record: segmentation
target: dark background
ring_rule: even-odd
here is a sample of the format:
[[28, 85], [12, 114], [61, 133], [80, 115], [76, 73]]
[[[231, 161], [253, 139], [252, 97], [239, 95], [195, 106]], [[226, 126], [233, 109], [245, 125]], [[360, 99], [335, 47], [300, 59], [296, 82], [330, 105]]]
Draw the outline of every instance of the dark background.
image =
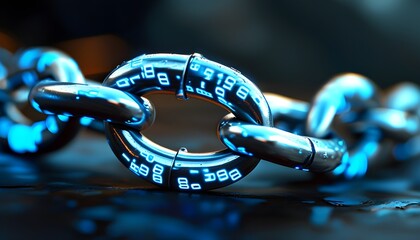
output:
[[[141, 180], [120, 164], [110, 149], [103, 134], [84, 129], [68, 146], [44, 156], [27, 158], [0, 152], [0, 239], [7, 239], [237, 239], [417, 239], [420, 225], [420, 190], [419, 161], [411, 161], [385, 168], [363, 179], [345, 182], [317, 182], [309, 174], [263, 161], [247, 176], [231, 186], [200, 194], [189, 194], [161, 190]], [[0, 46], [14, 52], [28, 47], [45, 46], [60, 48], [76, 59], [86, 77], [101, 82], [107, 73], [123, 61], [145, 53], [164, 52], [186, 54], [198, 52], [210, 59], [238, 69], [258, 85], [262, 91], [269, 91], [309, 101], [330, 77], [343, 72], [358, 72], [373, 80], [380, 88], [385, 89], [400, 81], [420, 82], [420, 2], [413, 0], [345, 0], [305, 1], [300, 0], [280, 1], [223, 0], [115, 1], [44, 1], [8, 1], [0, 3]], [[214, 128], [203, 127], [203, 123], [214, 126], [225, 113], [216, 112], [216, 105], [209, 112], [200, 107], [177, 106], [173, 98], [166, 102], [160, 102], [152, 139], [160, 144], [178, 149], [182, 143], [198, 151], [218, 149]]]
[[[23, 47], [46, 45], [60, 48], [76, 58], [87, 76], [108, 72], [120, 62], [144, 53], [170, 52], [187, 54], [198, 52], [211, 59], [235, 68], [254, 81], [265, 91], [269, 90], [292, 97], [310, 99], [319, 87], [335, 74], [351, 71], [363, 74], [384, 88], [401, 81], [419, 82], [420, 74], [418, 66], [420, 59], [420, 2], [412, 0], [403, 1], [383, 0], [269, 1], [200, 1], [173, 0], [169, 1], [44, 1], [31, 2], [9, 1], [2, 3], [0, 13], [0, 44], [13, 50]], [[102, 76], [95, 75], [100, 82]]]

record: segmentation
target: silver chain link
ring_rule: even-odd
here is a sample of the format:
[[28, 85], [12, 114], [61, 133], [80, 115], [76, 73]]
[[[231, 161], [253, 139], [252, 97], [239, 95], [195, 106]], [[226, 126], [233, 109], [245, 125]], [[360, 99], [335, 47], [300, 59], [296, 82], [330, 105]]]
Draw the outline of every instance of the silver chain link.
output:
[[[101, 85], [85, 79], [78, 68], [77, 63], [66, 54], [54, 49], [44, 48], [31, 48], [15, 54], [0, 50], [0, 102], [2, 106], [0, 118], [0, 136], [3, 148], [17, 154], [35, 153], [40, 154], [56, 150], [65, 145], [75, 137], [75, 131], [80, 125], [80, 118], [95, 121], [103, 121], [110, 146], [120, 161], [135, 174], [159, 186], [184, 191], [208, 190], [223, 187], [238, 181], [252, 171], [260, 159], [286, 166], [335, 178], [351, 179], [363, 177], [370, 170], [387, 164], [391, 161], [404, 161], [418, 157], [420, 153], [420, 88], [411, 82], [404, 82], [383, 91], [373, 81], [364, 76], [354, 73], [344, 73], [333, 77], [315, 94], [311, 102], [293, 99], [270, 92], [263, 92], [238, 71], [207, 59], [200, 55], [157, 54], [143, 55], [121, 64], [110, 73]], [[223, 106], [231, 112], [219, 123], [218, 136], [226, 146], [225, 150], [209, 153], [190, 153], [184, 148], [174, 151], [162, 147], [141, 135], [141, 131], [153, 125], [155, 111], [152, 103], [141, 95], [158, 91], [175, 94], [180, 100], [195, 97]], [[28, 100], [32, 107], [45, 115], [43, 120], [29, 122], [15, 116], [17, 111], [10, 111], [11, 106], [22, 104], [22, 99]], [[22, 134], [30, 134], [29, 138], [22, 139]]]

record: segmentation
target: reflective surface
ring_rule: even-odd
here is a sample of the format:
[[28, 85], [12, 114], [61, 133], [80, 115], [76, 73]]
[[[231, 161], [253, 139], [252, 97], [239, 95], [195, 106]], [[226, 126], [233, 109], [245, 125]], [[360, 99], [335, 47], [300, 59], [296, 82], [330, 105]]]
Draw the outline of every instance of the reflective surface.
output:
[[[161, 93], [172, 94], [180, 99], [196, 98], [204, 100], [222, 107], [232, 113], [241, 120], [254, 124], [268, 126], [272, 126], [272, 119], [269, 107], [261, 91], [249, 80], [238, 71], [205, 58], [198, 54], [189, 55], [171, 54], [150, 54], [139, 56], [121, 64], [111, 72], [103, 82], [104, 86], [115, 88], [138, 96], [154, 93]], [[258, 163], [260, 158], [238, 154], [226, 149], [212, 152], [196, 153], [190, 153], [186, 148], [182, 147], [177, 151], [171, 150], [149, 140], [140, 132], [132, 130], [124, 126], [111, 123], [105, 123], [105, 132], [111, 148], [120, 161], [136, 175], [164, 188], [175, 189], [181, 191], [203, 191], [227, 186], [245, 177]], [[192, 111], [193, 115], [198, 113]]]
[[120, 124], [139, 130], [149, 127], [153, 122], [155, 118], [155, 113], [154, 108], [151, 102], [144, 98], [134, 96], [116, 89], [90, 84], [58, 83], [55, 81], [42, 81], [31, 89], [29, 96], [31, 104], [34, 108], [43, 113], [51, 115], [53, 114], [58, 115], [62, 118], [69, 119], [69, 117], [87, 117], [92, 119], [90, 120], [105, 121]]
[[[349, 236], [364, 239], [373, 237], [377, 239], [415, 239], [420, 225], [418, 218], [420, 214], [420, 180], [418, 176], [419, 159], [379, 170], [374, 174], [359, 180], [343, 182], [335, 182], [311, 179], [306, 173], [262, 161], [247, 177], [229, 187], [198, 194], [163, 191], [151, 184], [131, 175], [114, 157], [103, 135], [82, 130], [75, 142], [62, 150], [39, 159], [24, 159], [0, 153], [0, 239], [42, 238], [79, 239], [134, 239], [143, 238], [166, 239], [251, 239], [274, 238], [303, 239], [314, 238], [345, 238]], [[209, 136], [205, 131], [203, 137]]]
[[17, 154], [40, 154], [55, 151], [64, 146], [71, 141], [79, 129], [79, 119], [64, 119], [56, 116], [35, 114], [28, 103], [28, 96], [31, 89], [36, 83], [43, 79], [49, 79], [62, 82], [84, 83], [85, 79], [76, 62], [67, 54], [57, 49], [44, 47], [31, 47], [33, 48], [22, 49], [9, 57], [5, 62], [4, 66], [10, 66], [3, 80], [0, 76], [0, 89], [7, 98], [0, 102], [0, 146], [3, 151], [8, 151]]

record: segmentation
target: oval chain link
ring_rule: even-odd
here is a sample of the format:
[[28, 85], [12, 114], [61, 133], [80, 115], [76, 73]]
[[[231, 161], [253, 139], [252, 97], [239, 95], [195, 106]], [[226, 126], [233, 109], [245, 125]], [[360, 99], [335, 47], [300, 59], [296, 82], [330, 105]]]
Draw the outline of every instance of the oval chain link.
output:
[[[18, 91], [23, 84], [30, 88], [29, 101], [35, 109], [54, 118], [57, 124], [73, 122], [73, 117], [87, 117], [105, 122], [105, 131], [111, 148], [119, 160], [132, 172], [158, 186], [183, 191], [209, 190], [226, 186], [238, 181], [252, 171], [261, 159], [297, 169], [319, 173], [323, 176], [338, 177], [350, 179], [364, 176], [368, 170], [385, 164], [393, 159], [408, 160], [420, 155], [420, 91], [417, 85], [410, 83], [401, 83], [383, 92], [369, 79], [356, 73], [344, 73], [333, 77], [317, 92], [311, 102], [288, 98], [271, 92], [262, 93], [251, 81], [235, 70], [204, 58], [200, 55], [158, 54], [142, 55], [120, 65], [109, 74], [101, 85], [86, 82], [73, 60], [59, 51], [51, 49], [34, 48], [18, 57], [17, 71], [8, 60], [11, 54], [6, 51], [0, 53], [0, 99], [4, 105], [12, 101], [12, 91]], [[155, 115], [153, 104], [142, 95], [157, 92], [173, 94], [179, 99], [200, 98], [220, 106], [232, 112], [219, 122], [218, 136], [228, 149], [209, 153], [190, 153], [184, 148], [174, 151], [163, 147], [149, 140], [139, 132], [152, 125]], [[62, 134], [48, 128], [48, 123], [42, 124], [64, 146], [70, 139], [63, 141]], [[38, 81], [49, 77], [57, 81]], [[8, 114], [3, 113], [2, 119], [7, 118]]]
[[[27, 102], [30, 89], [40, 81], [45, 79], [49, 79], [61, 82], [85, 83], [85, 79], [77, 64], [70, 56], [63, 52], [56, 49], [44, 47], [34, 47], [19, 51], [15, 55], [0, 53], [0, 55], [7, 55], [8, 59], [1, 59], [3, 68], [0, 64], [0, 82], [0, 144], [2, 149], [13, 153], [22, 154], [37, 154], [55, 151], [64, 146], [74, 138], [80, 127], [78, 119], [72, 118], [60, 118], [54, 115], [30, 116]], [[22, 136], [26, 137], [22, 141]]]

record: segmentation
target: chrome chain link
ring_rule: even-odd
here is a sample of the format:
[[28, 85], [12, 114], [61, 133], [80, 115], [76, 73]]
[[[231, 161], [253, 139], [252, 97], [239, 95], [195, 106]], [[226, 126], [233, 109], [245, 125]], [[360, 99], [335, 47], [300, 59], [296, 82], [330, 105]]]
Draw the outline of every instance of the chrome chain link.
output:
[[[64, 146], [75, 137], [82, 119], [93, 121], [103, 121], [109, 145], [120, 162], [138, 176], [160, 187], [183, 191], [198, 191], [220, 188], [240, 180], [252, 171], [261, 159], [285, 166], [334, 178], [351, 179], [363, 177], [370, 169], [374, 169], [393, 161], [405, 161], [420, 156], [420, 88], [413, 83], [405, 82], [386, 90], [381, 90], [372, 80], [355, 73], [345, 73], [332, 77], [315, 95], [311, 102], [288, 98], [271, 92], [264, 92], [238, 71], [207, 59], [200, 55], [160, 54], [142, 55], [121, 64], [109, 73], [101, 85], [84, 78], [75, 61], [66, 54], [54, 49], [44, 48], [31, 48], [15, 54], [0, 50], [0, 102], [2, 106], [0, 121], [0, 137], [3, 148], [17, 154], [46, 153]], [[218, 136], [227, 149], [206, 153], [190, 153], [184, 147], [176, 151], [162, 147], [148, 139], [140, 132], [153, 125], [155, 114], [153, 103], [142, 95], [158, 92], [175, 95], [179, 99], [199, 98], [225, 108], [230, 113], [221, 120], [218, 129]], [[43, 115], [43, 120], [29, 121], [18, 118], [22, 99]]]

